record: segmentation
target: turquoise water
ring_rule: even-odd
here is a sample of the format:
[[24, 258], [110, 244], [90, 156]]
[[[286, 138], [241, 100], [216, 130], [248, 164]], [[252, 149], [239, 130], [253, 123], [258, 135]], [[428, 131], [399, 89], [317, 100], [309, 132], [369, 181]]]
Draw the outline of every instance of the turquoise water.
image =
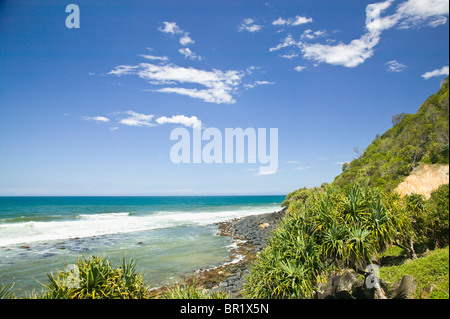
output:
[[200, 268], [211, 268], [231, 261], [229, 248], [232, 243], [231, 238], [217, 236], [217, 228], [214, 223], [238, 217], [271, 212], [279, 209], [284, 196], [201, 196], [197, 197], [0, 197], [0, 282], [15, 282], [15, 287], [21, 291], [41, 290], [48, 273], [64, 269], [67, 264], [73, 264], [80, 255], [102, 255], [118, 262], [123, 256], [137, 258], [139, 269], [149, 286], [156, 287], [177, 280], [184, 274]]

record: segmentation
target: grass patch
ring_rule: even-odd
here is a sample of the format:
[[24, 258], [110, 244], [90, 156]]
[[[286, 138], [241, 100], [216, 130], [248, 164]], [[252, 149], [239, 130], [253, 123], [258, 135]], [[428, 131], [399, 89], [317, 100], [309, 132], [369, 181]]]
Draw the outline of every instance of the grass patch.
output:
[[390, 246], [383, 252], [377, 255], [378, 258], [389, 256], [398, 257], [402, 257], [407, 255], [406, 251], [404, 249], [397, 246]]
[[[380, 275], [381, 279], [391, 282], [400, 281], [404, 275], [409, 275], [415, 277], [417, 284], [417, 289], [414, 295], [415, 298], [419, 298], [424, 297], [428, 299], [449, 299], [449, 247], [447, 246], [446, 248], [434, 250], [423, 257], [405, 264], [396, 266], [384, 267], [380, 268]], [[430, 294], [426, 293], [422, 295], [423, 291], [429, 289], [429, 287], [433, 287], [433, 288]]]

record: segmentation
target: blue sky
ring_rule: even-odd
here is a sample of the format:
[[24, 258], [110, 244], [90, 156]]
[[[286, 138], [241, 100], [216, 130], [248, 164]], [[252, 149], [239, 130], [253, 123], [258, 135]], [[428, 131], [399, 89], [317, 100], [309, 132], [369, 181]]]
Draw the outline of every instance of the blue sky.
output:
[[[374, 137], [391, 127], [391, 116], [401, 112], [415, 113], [422, 102], [437, 90], [448, 72], [449, 0], [327, 1], [221, 1], [166, 0], [162, 1], [15, 1], [0, 1], [0, 195], [201, 195], [224, 194], [285, 194], [298, 188], [317, 186], [324, 182], [330, 182], [340, 173], [343, 162], [350, 161], [357, 155], [353, 148], [364, 149]], [[204, 127], [224, 128], [278, 128], [278, 170], [266, 175], [258, 175], [259, 164], [174, 164], [170, 159], [170, 149], [176, 143], [168, 138], [175, 127], [187, 127], [190, 131], [195, 120], [201, 120]], [[80, 12], [80, 28], [67, 28], [65, 7], [71, 3], [78, 5]], [[372, 3], [381, 12], [377, 27], [366, 25], [366, 7]]]

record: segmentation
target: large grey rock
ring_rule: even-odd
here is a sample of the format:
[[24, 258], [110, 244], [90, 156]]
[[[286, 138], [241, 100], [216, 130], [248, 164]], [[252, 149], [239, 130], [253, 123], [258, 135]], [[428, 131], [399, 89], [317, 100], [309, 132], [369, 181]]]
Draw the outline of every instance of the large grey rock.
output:
[[412, 299], [417, 287], [417, 285], [413, 277], [408, 275], [404, 275], [399, 285], [395, 290], [394, 294], [393, 299]]

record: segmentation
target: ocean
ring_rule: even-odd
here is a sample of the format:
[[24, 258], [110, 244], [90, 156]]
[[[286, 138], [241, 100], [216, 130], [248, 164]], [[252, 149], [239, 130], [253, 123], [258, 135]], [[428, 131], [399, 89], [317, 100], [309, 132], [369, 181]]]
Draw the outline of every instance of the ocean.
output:
[[158, 287], [168, 283], [172, 283], [195, 270], [216, 267], [226, 263], [233, 262], [230, 251], [234, 241], [226, 236], [218, 236], [215, 223], [229, 219], [277, 211], [286, 196], [215, 196], [157, 197], [0, 197], [0, 283], [15, 283], [14, 288], [19, 296], [31, 291], [41, 292], [47, 279], [47, 273], [63, 270], [82, 256], [97, 255], [105, 256], [118, 266], [123, 256], [137, 260], [138, 270], [144, 277], [145, 282], [151, 287]]

